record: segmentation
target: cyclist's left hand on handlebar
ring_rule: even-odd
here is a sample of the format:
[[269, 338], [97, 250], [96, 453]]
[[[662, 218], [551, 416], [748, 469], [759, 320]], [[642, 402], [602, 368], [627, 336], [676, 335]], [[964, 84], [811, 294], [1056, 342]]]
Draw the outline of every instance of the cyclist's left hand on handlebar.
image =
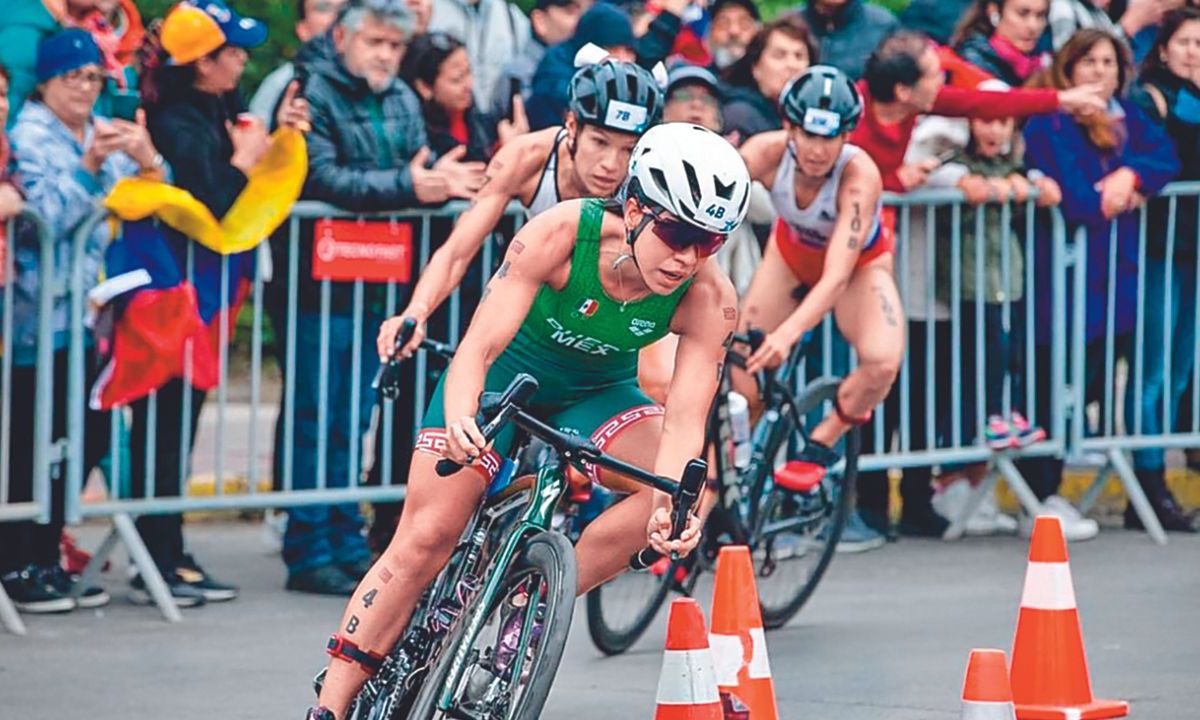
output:
[[783, 363], [795, 342], [794, 338], [786, 337], [777, 330], [766, 335], [762, 343], [747, 361], [746, 370], [752, 374], [760, 371], [777, 367]]
[[377, 351], [381, 362], [385, 363], [392, 359], [395, 346], [396, 338], [405, 320], [411, 317], [417, 320], [412, 339], [399, 353], [403, 359], [410, 358], [425, 337], [425, 324], [423, 320], [410, 313], [402, 313], [386, 320], [382, 323], [377, 337]]
[[672, 533], [671, 512], [669, 507], [659, 507], [653, 512], [647, 527], [648, 540], [651, 547], [657, 552], [665, 556], [674, 553], [678, 553], [680, 557], [685, 557], [693, 551], [699, 543], [701, 532], [701, 523], [696, 514], [690, 513], [688, 519], [687, 526], [679, 538], [675, 540], [670, 540]]
[[488, 443], [472, 417], [464, 417], [458, 420], [447, 423], [447, 442], [444, 454], [447, 458], [461, 465], [471, 465], [487, 450]]

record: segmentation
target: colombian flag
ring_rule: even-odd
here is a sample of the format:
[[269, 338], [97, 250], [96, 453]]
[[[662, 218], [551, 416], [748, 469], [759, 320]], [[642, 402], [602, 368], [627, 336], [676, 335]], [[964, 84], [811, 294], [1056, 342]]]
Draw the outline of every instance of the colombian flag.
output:
[[[92, 390], [91, 407], [103, 411], [144, 397], [174, 378], [187, 376], [194, 387], [206, 391], [219, 384], [219, 347], [232, 336], [234, 318], [250, 288], [255, 268], [255, 248], [284, 221], [301, 193], [308, 161], [302, 134], [287, 128], [275, 132], [270, 151], [250, 174], [248, 185], [219, 223], [207, 208], [184, 190], [146, 178], [129, 178], [118, 183], [103, 203], [120, 227], [105, 256], [105, 275], [111, 279], [137, 277], [137, 289], [119, 295], [103, 307], [99, 347], [108, 362]], [[229, 269], [222, 294], [222, 265]], [[227, 328], [220, 327], [222, 310], [226, 310]], [[192, 266], [190, 282], [187, 269], [190, 250]], [[164, 232], [164, 226], [177, 232]]]

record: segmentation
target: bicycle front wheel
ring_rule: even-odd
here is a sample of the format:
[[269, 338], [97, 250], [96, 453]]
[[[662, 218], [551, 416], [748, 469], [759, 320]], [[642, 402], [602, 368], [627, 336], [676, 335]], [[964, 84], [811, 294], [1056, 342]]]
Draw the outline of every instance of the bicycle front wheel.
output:
[[[490, 720], [535, 720], [540, 717], [565, 647], [573, 613], [578, 578], [573, 546], [562, 534], [547, 532], [530, 537], [506, 576], [499, 593], [491, 598], [481, 594], [459, 621], [442, 648], [408, 715], [412, 720], [438, 720], [469, 717]], [[462, 659], [462, 672], [453, 686], [449, 685], [456, 657]], [[484, 613], [479, 633], [469, 636], [472, 618]], [[450, 702], [441, 703], [447, 694]]]
[[656, 617], [678, 576], [686, 572], [685, 560], [671, 561], [665, 558], [653, 567], [639, 571], [627, 571], [589, 592], [586, 599], [587, 617], [589, 633], [596, 647], [609, 656], [623, 653], [636, 643]]
[[[797, 614], [816, 589], [832, 560], [852, 506], [860, 448], [859, 429], [851, 429], [841, 443], [842, 460], [829, 470], [819, 486], [809, 493], [791, 493], [775, 487], [766, 490], [761, 500], [762, 524], [753, 552], [759, 598], [764, 626], [768, 629], [781, 627]], [[841, 380], [833, 378], [822, 378], [809, 383], [798, 399], [797, 415], [808, 414], [834, 401]]]

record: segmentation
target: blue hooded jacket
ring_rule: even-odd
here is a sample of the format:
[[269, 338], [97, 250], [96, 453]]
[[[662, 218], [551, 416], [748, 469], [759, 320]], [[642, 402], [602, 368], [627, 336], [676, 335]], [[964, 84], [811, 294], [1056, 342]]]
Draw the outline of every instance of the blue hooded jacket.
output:
[[[1117, 101], [1125, 117], [1125, 140], [1112, 152], [1103, 152], [1091, 143], [1084, 128], [1070, 115], [1061, 113], [1029, 119], [1024, 132], [1027, 167], [1041, 171], [1058, 183], [1062, 191], [1061, 210], [1066, 223], [1068, 240], [1082, 227], [1088, 232], [1085, 340], [1090, 342], [1103, 338], [1107, 322], [1109, 264], [1112, 223], [1103, 217], [1097, 183], [1108, 174], [1125, 166], [1135, 171], [1140, 179], [1139, 192], [1147, 197], [1153, 196], [1178, 175], [1180, 167], [1174, 144], [1161, 125], [1149, 118], [1136, 104], [1122, 100]], [[1116, 217], [1114, 332], [1119, 335], [1133, 330], [1136, 317], [1136, 295], [1140, 213], [1128, 212]], [[1052, 239], [1045, 225], [1039, 228], [1035, 257], [1036, 344], [1051, 343], [1052, 286], [1051, 281]], [[1070, 319], [1070, 285], [1068, 281], [1067, 312]]]
[[552, 47], [546, 53], [533, 76], [531, 96], [526, 104], [527, 115], [532, 131], [562, 124], [568, 105], [571, 79], [576, 71], [573, 60], [579, 49], [591, 42], [603, 48], [622, 46], [633, 48], [637, 43], [628, 14], [620, 8], [605, 2], [597, 2], [581, 17], [574, 35], [568, 40]]

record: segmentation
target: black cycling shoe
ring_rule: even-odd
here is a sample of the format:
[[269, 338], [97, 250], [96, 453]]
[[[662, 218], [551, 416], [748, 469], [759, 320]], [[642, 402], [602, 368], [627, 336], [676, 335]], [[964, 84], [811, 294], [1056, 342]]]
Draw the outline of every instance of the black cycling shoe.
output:
[[324, 706], [311, 707], [306, 713], [305, 720], [337, 720], [333, 712]]
[[287, 590], [312, 594], [348, 597], [352, 595], [357, 587], [358, 581], [349, 576], [335, 565], [323, 565], [289, 575], [285, 586]]

